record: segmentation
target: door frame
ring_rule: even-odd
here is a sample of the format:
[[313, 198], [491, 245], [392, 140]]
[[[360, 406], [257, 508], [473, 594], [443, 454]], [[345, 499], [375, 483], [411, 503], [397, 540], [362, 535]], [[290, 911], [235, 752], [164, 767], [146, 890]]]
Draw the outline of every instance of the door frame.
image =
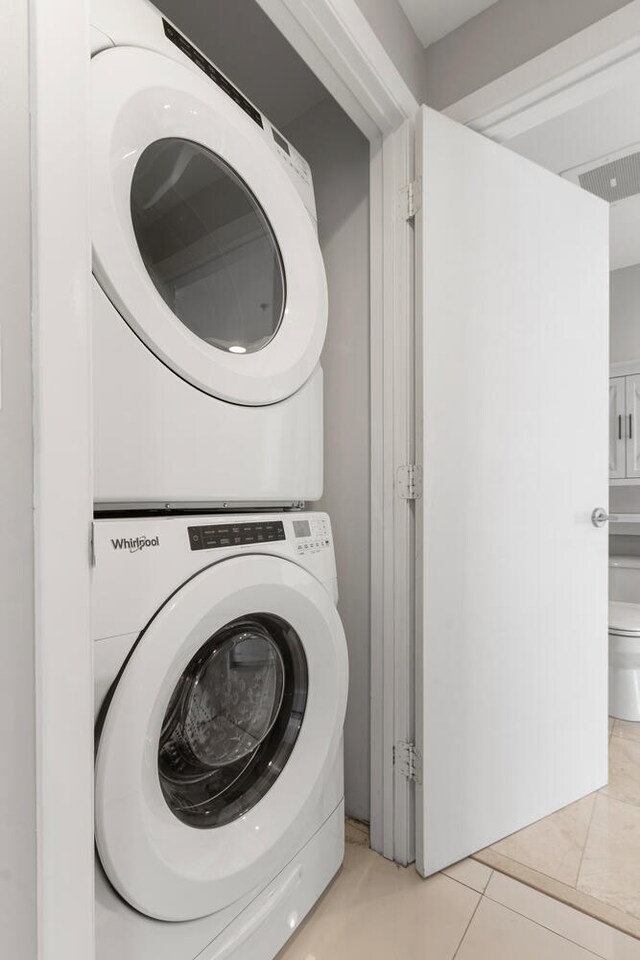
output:
[[398, 468], [414, 461], [413, 338], [414, 334], [413, 225], [407, 215], [407, 186], [414, 176], [413, 120], [420, 105], [354, 0], [256, 0], [261, 7], [370, 142], [370, 345], [371, 476], [370, 480], [371, 608], [371, 847], [405, 865], [413, 858], [413, 788], [405, 776], [397, 776], [394, 764], [396, 745], [413, 739], [413, 660], [414, 638], [413, 593], [415, 559], [413, 502], [398, 496]]

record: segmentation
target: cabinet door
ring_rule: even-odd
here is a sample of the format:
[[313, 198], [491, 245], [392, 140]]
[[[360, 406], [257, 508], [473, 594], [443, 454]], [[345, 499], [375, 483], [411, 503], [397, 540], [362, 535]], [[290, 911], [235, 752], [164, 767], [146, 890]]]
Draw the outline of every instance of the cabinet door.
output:
[[626, 474], [625, 456], [627, 421], [625, 417], [625, 377], [610, 379], [609, 394], [609, 473], [610, 479], [620, 479], [625, 478]]
[[626, 405], [623, 435], [626, 435], [626, 478], [640, 478], [640, 439], [638, 433], [640, 426], [640, 375], [626, 377]]

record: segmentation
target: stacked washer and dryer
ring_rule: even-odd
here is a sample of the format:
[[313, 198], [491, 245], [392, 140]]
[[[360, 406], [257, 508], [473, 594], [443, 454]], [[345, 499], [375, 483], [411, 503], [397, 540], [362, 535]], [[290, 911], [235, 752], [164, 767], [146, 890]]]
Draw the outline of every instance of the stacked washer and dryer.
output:
[[348, 672], [344, 632], [336, 609], [337, 583], [329, 517], [300, 509], [321, 495], [323, 466], [321, 353], [327, 322], [326, 279], [316, 231], [313, 187], [308, 164], [243, 94], [146, 0], [93, 0], [91, 50], [95, 493], [93, 611], [96, 687], [96, 926], [97, 960], [271, 960], [337, 872], [344, 852], [342, 743]]

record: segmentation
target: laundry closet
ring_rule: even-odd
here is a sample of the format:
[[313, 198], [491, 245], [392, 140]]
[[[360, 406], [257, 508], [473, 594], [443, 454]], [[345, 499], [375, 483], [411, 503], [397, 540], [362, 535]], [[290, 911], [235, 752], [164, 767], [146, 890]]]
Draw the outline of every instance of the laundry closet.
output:
[[94, 0], [91, 10], [91, 177], [94, 505], [91, 548], [95, 710], [96, 947], [98, 960], [122, 956], [151, 960], [275, 955], [338, 871], [344, 858], [345, 814], [369, 820], [369, 321], [368, 144], [254, 3], [188, 6], [189, 22], [144, 0]]

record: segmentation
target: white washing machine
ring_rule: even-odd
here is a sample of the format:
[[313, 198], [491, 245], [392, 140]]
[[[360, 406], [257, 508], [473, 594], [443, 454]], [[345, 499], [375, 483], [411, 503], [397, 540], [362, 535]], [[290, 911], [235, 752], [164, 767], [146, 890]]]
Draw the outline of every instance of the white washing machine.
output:
[[327, 282], [318, 240], [313, 185], [308, 164], [277, 130], [195, 46], [145, 0], [92, 0], [91, 151], [95, 429], [95, 499], [99, 506], [154, 504], [288, 504], [321, 497], [323, 464], [323, 393], [320, 360], [327, 324]]
[[96, 520], [94, 527], [94, 571], [93, 594], [97, 718], [95, 776], [97, 875], [97, 960], [271, 960], [339, 869], [344, 851], [342, 740], [348, 673], [345, 637], [336, 608], [337, 586], [330, 522], [324, 513], [296, 513]]

